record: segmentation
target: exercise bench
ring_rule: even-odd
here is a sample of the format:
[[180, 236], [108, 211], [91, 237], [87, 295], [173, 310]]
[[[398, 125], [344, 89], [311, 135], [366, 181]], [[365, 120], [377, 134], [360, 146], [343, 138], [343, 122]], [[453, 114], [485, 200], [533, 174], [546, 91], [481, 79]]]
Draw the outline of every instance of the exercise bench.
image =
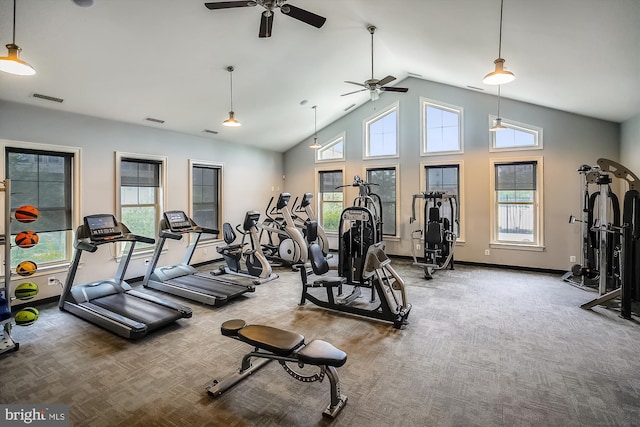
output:
[[[221, 326], [221, 334], [241, 341], [253, 346], [254, 350], [248, 353], [243, 357], [240, 369], [231, 375], [221, 380], [214, 379], [206, 388], [209, 395], [217, 397], [233, 386], [272, 361], [277, 360], [287, 373], [295, 379], [304, 382], [323, 381], [326, 374], [330, 382], [331, 392], [331, 402], [324, 411], [323, 415], [334, 419], [345, 405], [348, 397], [340, 394], [340, 384], [336, 368], [343, 366], [347, 359], [347, 354], [326, 341], [316, 339], [306, 343], [303, 335], [268, 326], [258, 325], [247, 325], [244, 320], [235, 319], [224, 322]], [[288, 363], [296, 363], [301, 369], [305, 365], [317, 366], [320, 370], [312, 375], [303, 375], [289, 367]], [[252, 358], [262, 359], [254, 363], [250, 362]]]

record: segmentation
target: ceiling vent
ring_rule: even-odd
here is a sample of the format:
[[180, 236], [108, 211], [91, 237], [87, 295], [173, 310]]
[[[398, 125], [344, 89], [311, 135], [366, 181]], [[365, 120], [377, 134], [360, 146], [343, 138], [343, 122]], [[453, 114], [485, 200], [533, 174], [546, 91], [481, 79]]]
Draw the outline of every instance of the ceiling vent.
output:
[[162, 124], [166, 121], [158, 119], [149, 117], [148, 117], [144, 120], [156, 123]]
[[34, 93], [32, 97], [37, 98], [45, 100], [54, 102], [61, 103], [63, 102], [63, 99], [55, 97], [45, 95], [37, 93]]
[[203, 132], [213, 134], [218, 134], [218, 131], [211, 130], [207, 129], [204, 129]]
[[351, 105], [345, 108], [344, 110], [345, 112], [349, 110], [355, 106], [357, 104], [351, 104]]

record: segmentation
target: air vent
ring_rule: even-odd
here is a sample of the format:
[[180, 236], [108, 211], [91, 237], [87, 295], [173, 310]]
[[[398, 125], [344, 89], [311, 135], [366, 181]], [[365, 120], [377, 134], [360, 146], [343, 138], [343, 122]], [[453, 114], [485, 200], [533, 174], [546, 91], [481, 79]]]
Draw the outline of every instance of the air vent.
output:
[[356, 104], [351, 104], [351, 105], [345, 108], [344, 111], [347, 111], [354, 107]]
[[204, 129], [203, 132], [213, 134], [218, 134], [218, 131], [211, 130], [207, 129]]
[[411, 72], [408, 72], [408, 76], [414, 77], [417, 78], [421, 78], [424, 77], [420, 74]]
[[45, 100], [54, 102], [61, 103], [63, 102], [63, 99], [46, 95], [35, 93], [34, 92], [33, 97]]
[[162, 124], [166, 121], [158, 119], [149, 117], [148, 117], [144, 120], [156, 123]]
[[483, 88], [467, 85], [468, 88], [474, 90], [480, 91], [484, 91], [484, 89]]

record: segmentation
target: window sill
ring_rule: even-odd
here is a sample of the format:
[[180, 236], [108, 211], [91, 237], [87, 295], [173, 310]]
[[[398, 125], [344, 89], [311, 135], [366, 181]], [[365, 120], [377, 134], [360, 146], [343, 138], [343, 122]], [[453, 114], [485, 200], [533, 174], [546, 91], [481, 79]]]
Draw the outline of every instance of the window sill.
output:
[[517, 250], [537, 252], [543, 252], [547, 249], [543, 246], [536, 245], [530, 244], [506, 243], [498, 242], [493, 242], [489, 244], [489, 248], [498, 249], [504, 249]]

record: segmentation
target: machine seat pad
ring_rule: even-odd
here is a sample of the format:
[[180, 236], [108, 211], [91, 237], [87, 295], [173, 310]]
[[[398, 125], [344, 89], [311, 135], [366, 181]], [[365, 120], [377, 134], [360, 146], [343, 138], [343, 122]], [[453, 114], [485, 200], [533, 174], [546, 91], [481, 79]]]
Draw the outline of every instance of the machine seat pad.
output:
[[336, 287], [346, 283], [346, 278], [342, 277], [323, 277], [318, 279], [313, 282], [315, 286], [332, 287]]
[[216, 248], [218, 253], [222, 254], [226, 252], [231, 252], [236, 251], [240, 249], [245, 245], [241, 244], [232, 244], [234, 245], [229, 245], [222, 247], [218, 247]]
[[347, 359], [347, 354], [326, 341], [316, 339], [310, 342], [297, 353], [298, 359], [300, 362], [312, 365], [316, 365], [340, 367], [344, 365]]
[[224, 322], [221, 326], [221, 334], [224, 336], [228, 336], [233, 337], [238, 335], [238, 331], [246, 326], [246, 321], [239, 319], [233, 319]]
[[239, 339], [256, 347], [273, 353], [280, 356], [287, 356], [304, 343], [304, 336], [299, 334], [268, 326], [258, 325], [249, 325], [237, 331]]

